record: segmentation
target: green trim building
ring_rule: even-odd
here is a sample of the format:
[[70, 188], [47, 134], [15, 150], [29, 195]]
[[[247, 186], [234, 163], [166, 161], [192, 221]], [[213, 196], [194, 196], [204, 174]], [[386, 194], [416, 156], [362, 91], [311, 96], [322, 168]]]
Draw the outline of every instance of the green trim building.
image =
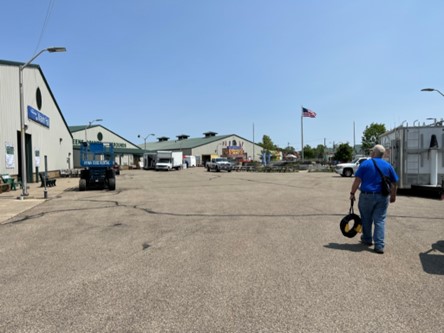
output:
[[100, 125], [79, 125], [75, 126], [68, 126], [73, 138], [73, 160], [75, 168], [80, 168], [80, 144], [85, 141], [92, 142], [111, 142], [114, 146], [115, 160], [119, 165], [130, 168], [139, 167], [139, 163], [142, 159], [144, 151], [138, 146], [112, 131]]
[[196, 156], [196, 161], [198, 165], [203, 165], [213, 157], [220, 156], [224, 156], [237, 161], [254, 160], [259, 161], [262, 149], [260, 146], [236, 134], [218, 135], [214, 132], [207, 132], [203, 133], [203, 137], [191, 138], [185, 134], [178, 135], [174, 141], [169, 138], [164, 136], [158, 137], [156, 142], [146, 142], [137, 145], [129, 141], [112, 131], [100, 125], [90, 125], [69, 126], [73, 139], [73, 160], [75, 169], [80, 167], [80, 144], [85, 141], [92, 142], [112, 142], [114, 145], [115, 161], [125, 168], [139, 168], [143, 166], [143, 154], [153, 155], [158, 151], [180, 151], [185, 155], [191, 155]]
[[252, 160], [259, 161], [262, 149], [263, 148], [253, 142], [235, 134], [219, 135], [215, 132], [210, 131], [203, 133], [203, 137], [191, 138], [187, 135], [183, 134], [177, 136], [175, 140], [171, 140], [167, 137], [158, 137], [156, 142], [149, 142], [137, 145], [148, 152], [167, 151], [182, 151], [184, 155], [191, 155], [196, 156], [197, 165], [203, 165], [214, 156], [222, 156], [238, 160]]

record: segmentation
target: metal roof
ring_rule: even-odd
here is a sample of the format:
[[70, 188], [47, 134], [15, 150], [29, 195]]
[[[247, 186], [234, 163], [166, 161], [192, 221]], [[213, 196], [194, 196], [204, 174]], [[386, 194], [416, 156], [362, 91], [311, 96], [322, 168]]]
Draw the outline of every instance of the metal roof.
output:
[[[77, 125], [75, 126], [69, 126], [69, 129], [71, 133], [77, 132], [79, 131], [84, 130], [89, 126], [87, 125]], [[89, 127], [94, 127], [93, 125]]]
[[[124, 138], [118, 134], [99, 124], [95, 124], [90, 126], [88, 125], [81, 125], [69, 126], [69, 129], [71, 133], [74, 133], [80, 131], [84, 131], [87, 129], [91, 128], [100, 127], [109, 132], [115, 135], [120, 138], [124, 141], [129, 143], [134, 146], [139, 147], [139, 145], [137, 145], [130, 141]], [[136, 149], [134, 148], [128, 148], [131, 149]]]
[[[155, 142], [146, 142], [146, 151], [172, 150], [193, 149], [204, 145], [224, 139], [233, 136], [240, 137], [235, 134], [230, 134], [228, 135], [223, 135], [206, 137], [198, 138], [191, 138], [180, 140], [174, 140]], [[145, 143], [137, 145], [143, 149], [145, 148]], [[243, 140], [250, 141], [243, 138]]]

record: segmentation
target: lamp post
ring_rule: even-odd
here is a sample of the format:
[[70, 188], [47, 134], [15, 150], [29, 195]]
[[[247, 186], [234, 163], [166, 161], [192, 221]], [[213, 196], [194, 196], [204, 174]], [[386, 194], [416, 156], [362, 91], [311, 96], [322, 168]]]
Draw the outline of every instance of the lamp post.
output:
[[66, 48], [62, 47], [52, 47], [41, 50], [27, 62], [19, 67], [19, 73], [20, 107], [20, 111], [21, 129], [20, 133], [21, 145], [21, 162], [22, 192], [21, 197], [23, 198], [29, 195], [27, 188], [27, 180], [26, 155], [25, 148], [26, 150], [25, 138], [26, 126], [24, 105], [23, 80], [23, 70], [28, 66], [41, 54], [46, 51], [51, 53], [58, 52], [66, 52]]
[[[437, 92], [444, 97], [444, 94], [440, 91], [438, 89], [430, 88], [425, 88], [423, 89], [420, 90], [422, 91], [430, 92], [435, 91]], [[438, 125], [437, 124], [437, 119], [435, 118], [427, 118], [427, 120], [434, 120], [434, 126]]]
[[91, 125], [95, 122], [99, 122], [104, 120], [102, 119], [94, 119], [96, 120], [89, 121], [89, 123], [85, 128], [85, 142], [87, 142], [87, 129], [91, 127]]
[[[152, 136], [156, 136], [155, 135], [154, 133], [150, 133], [152, 134], [148, 134], [145, 138], [144, 136], [144, 150], [146, 150], [146, 142], [148, 138], [148, 137]], [[141, 138], [141, 136], [139, 133], [138, 138]]]
[[435, 91], [442, 95], [444, 98], [444, 94], [440, 91], [438, 89], [430, 88], [423, 88], [425, 89], [421, 89], [421, 91], [430, 92]]

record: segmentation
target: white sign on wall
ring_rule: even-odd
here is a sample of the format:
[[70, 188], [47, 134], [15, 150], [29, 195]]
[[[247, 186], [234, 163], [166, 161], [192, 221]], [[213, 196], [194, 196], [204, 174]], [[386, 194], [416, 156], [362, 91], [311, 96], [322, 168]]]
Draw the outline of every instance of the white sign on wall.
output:
[[6, 162], [6, 167], [7, 169], [11, 169], [15, 168], [15, 162], [14, 147], [12, 144], [6, 143], [5, 142], [6, 152], [5, 160]]
[[35, 148], [35, 165], [36, 167], [40, 167], [40, 153], [39, 148]]

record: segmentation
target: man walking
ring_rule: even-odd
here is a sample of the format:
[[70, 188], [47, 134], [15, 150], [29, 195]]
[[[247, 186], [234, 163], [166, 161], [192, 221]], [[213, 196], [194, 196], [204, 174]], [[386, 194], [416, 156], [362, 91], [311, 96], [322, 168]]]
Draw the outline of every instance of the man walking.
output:
[[[355, 194], [359, 187], [361, 193], [359, 197], [358, 207], [360, 212], [362, 225], [362, 231], [361, 242], [365, 245], [369, 246], [373, 245], [372, 239], [374, 242], [374, 251], [379, 254], [384, 254], [385, 223], [388, 205], [396, 201], [396, 184], [399, 178], [392, 166], [386, 161], [382, 159], [386, 149], [380, 144], [373, 146], [370, 156], [372, 158], [361, 163], [355, 174], [355, 179], [352, 185], [350, 195], [350, 200], [355, 200]], [[384, 175], [389, 177], [392, 183], [391, 192], [388, 196], [384, 196], [381, 192], [381, 177], [374, 163], [376, 163], [379, 168]], [[372, 234], [372, 224], [374, 226], [373, 237]]]

